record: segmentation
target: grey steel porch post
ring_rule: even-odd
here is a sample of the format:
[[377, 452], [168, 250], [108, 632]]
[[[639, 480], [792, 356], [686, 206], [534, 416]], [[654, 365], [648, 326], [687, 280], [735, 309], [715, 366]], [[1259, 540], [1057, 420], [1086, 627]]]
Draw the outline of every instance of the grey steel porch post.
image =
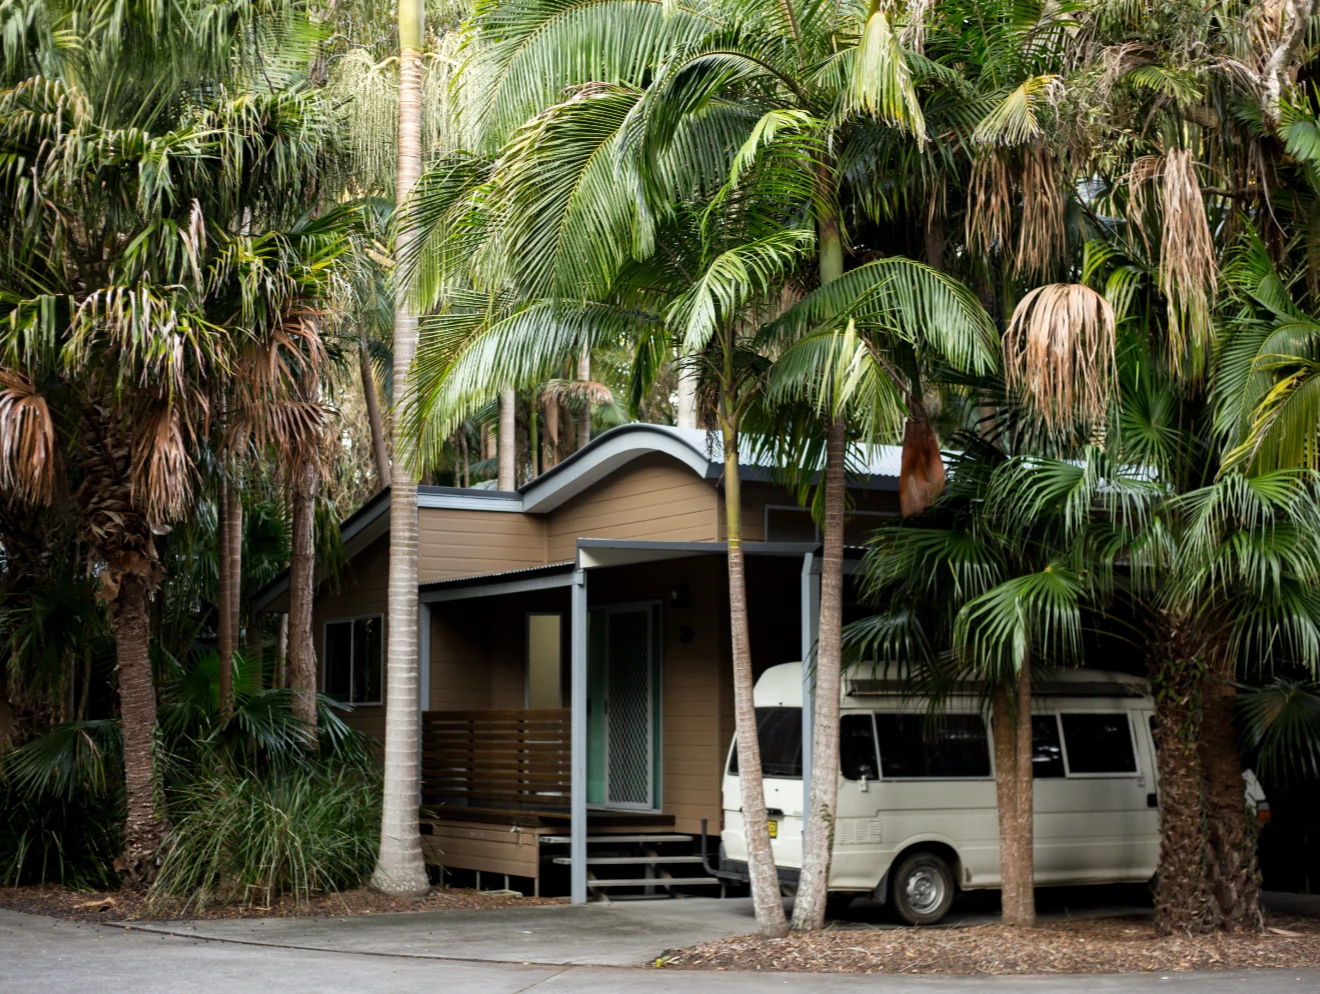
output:
[[587, 594], [585, 570], [578, 568], [574, 574], [571, 589], [571, 770], [570, 875], [572, 904], [582, 904], [587, 902], [587, 752], [588, 748], [587, 681]]
[[814, 553], [806, 553], [801, 574], [801, 602], [800, 615], [802, 678], [802, 805], [804, 834], [810, 803], [814, 717], [814, 668], [808, 665], [810, 655], [817, 640], [820, 604], [820, 566], [815, 560]]

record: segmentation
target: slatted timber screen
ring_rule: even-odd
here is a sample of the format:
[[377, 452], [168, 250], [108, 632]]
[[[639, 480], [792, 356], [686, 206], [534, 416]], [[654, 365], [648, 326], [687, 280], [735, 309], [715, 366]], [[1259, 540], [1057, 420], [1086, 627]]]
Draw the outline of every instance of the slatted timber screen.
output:
[[555, 810], [568, 807], [571, 784], [571, 713], [568, 708], [470, 711], [429, 711], [422, 714], [422, 794], [424, 806], [510, 807], [535, 810]]

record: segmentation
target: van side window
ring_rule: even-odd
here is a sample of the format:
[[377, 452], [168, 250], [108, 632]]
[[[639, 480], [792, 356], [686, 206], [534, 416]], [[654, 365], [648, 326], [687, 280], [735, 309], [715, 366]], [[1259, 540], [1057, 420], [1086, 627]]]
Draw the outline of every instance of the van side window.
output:
[[[757, 725], [763, 777], [786, 779], [800, 779], [802, 775], [802, 708], [778, 707], [756, 708]], [[739, 775], [736, 747], [731, 752], [728, 775]]]
[[845, 779], [856, 781], [864, 777], [869, 780], [876, 780], [878, 767], [876, 749], [871, 716], [867, 714], [847, 714], [841, 718], [840, 763], [841, 773]]
[[1137, 769], [1128, 714], [1121, 713], [1065, 713], [1060, 716], [1067, 753], [1068, 771], [1072, 774], [1136, 773]]
[[961, 714], [944, 715], [932, 722], [923, 714], [875, 714], [883, 778], [984, 778], [990, 776], [989, 751], [984, 721], [979, 715]]
[[1033, 715], [1032, 722], [1033, 756], [1032, 765], [1034, 778], [1064, 778], [1065, 770], [1060, 735], [1056, 715]]

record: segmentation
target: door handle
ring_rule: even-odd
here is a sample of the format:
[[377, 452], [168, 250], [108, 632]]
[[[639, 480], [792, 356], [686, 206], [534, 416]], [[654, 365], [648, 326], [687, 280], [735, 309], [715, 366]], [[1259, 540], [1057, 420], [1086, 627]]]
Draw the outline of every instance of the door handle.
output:
[[1158, 808], [1158, 797], [1156, 793], [1147, 793], [1146, 798], [1147, 808]]

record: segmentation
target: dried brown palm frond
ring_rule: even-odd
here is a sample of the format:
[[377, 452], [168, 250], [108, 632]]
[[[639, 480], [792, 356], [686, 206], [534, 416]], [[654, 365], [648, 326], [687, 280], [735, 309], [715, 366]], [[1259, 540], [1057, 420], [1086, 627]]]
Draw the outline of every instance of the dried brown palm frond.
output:
[[1058, 179], [1058, 167], [1053, 153], [1043, 146], [1035, 145], [1023, 150], [1021, 169], [1022, 219], [1013, 265], [1014, 274], [1020, 276], [1026, 274], [1042, 275], [1058, 265], [1066, 250], [1066, 235], [1064, 223], [1064, 199]]
[[1211, 312], [1217, 277], [1215, 251], [1192, 151], [1172, 148], [1160, 157], [1147, 156], [1135, 161], [1129, 174], [1129, 224], [1142, 234], [1146, 215], [1145, 186], [1159, 177], [1159, 216], [1161, 227], [1158, 281], [1166, 300], [1170, 358], [1175, 368], [1199, 377], [1209, 357], [1212, 331]]
[[56, 432], [53, 419], [45, 399], [28, 379], [15, 372], [0, 369], [0, 485], [38, 503], [46, 503], [51, 499], [57, 467]]
[[1082, 284], [1051, 284], [1031, 290], [1016, 307], [1002, 341], [1007, 388], [1038, 414], [1045, 430], [1056, 437], [1066, 435], [1078, 428], [1103, 429], [1116, 383], [1114, 358], [1116, 325], [1113, 309], [1102, 295]]
[[987, 147], [982, 149], [973, 164], [969, 193], [970, 209], [967, 213], [966, 234], [968, 242], [978, 247], [983, 254], [1005, 249], [1009, 244], [1012, 226], [1012, 204], [1015, 186], [1006, 149]]
[[154, 529], [182, 517], [189, 506], [198, 472], [189, 454], [185, 426], [177, 397], [173, 403], [161, 403], [150, 410], [132, 437], [131, 492], [134, 505], [145, 509], [147, 519]]
[[567, 403], [570, 407], [585, 404], [599, 405], [613, 403], [613, 394], [606, 385], [594, 381], [560, 379], [549, 381], [542, 390], [542, 396], [549, 401]]

